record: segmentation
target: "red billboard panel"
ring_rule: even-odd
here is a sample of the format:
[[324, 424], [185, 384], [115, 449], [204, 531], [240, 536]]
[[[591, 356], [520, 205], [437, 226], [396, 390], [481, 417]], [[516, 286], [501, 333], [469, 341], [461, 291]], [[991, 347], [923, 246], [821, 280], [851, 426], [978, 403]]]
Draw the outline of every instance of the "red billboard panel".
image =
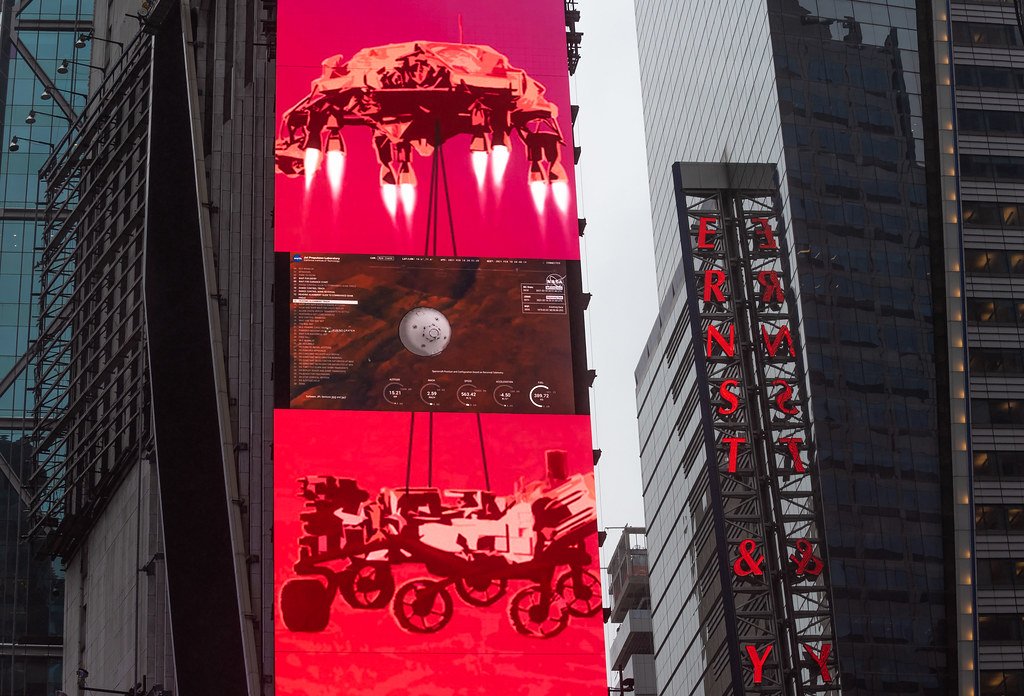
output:
[[567, 262], [535, 259], [486, 259], [431, 257], [295, 254], [289, 256], [291, 408], [368, 410], [575, 414]]
[[278, 410], [275, 421], [275, 583], [279, 588], [275, 691], [282, 696], [316, 693], [431, 694], [598, 694], [604, 685], [603, 632], [590, 426], [589, 417]]
[[385, 6], [371, 2], [320, 2], [293, 0], [279, 4], [277, 93], [278, 123], [275, 145], [276, 183], [276, 250], [338, 253], [577, 259], [579, 255], [563, 4], [556, 0], [525, 0], [514, 5], [460, 0], [394, 0]]

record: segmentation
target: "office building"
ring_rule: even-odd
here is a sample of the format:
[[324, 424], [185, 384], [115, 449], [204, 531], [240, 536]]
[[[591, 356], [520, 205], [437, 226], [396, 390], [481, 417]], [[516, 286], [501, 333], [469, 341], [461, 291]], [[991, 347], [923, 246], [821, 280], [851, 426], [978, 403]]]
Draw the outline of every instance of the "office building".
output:
[[[76, 49], [76, 38], [92, 30], [92, 3], [0, 2], [0, 257], [0, 473], [0, 526], [3, 538], [0, 565], [0, 693], [18, 695], [53, 693], [61, 685], [64, 573], [61, 564], [42, 552], [40, 541], [28, 536], [32, 526], [30, 480], [33, 470], [32, 443], [34, 393], [27, 355], [37, 337], [38, 283], [33, 274], [35, 248], [39, 241], [42, 185], [36, 173], [49, 154], [49, 144], [60, 140], [81, 111], [88, 88], [91, 43]], [[44, 93], [57, 98], [43, 99]]]
[[653, 636], [651, 631], [650, 600], [645, 529], [637, 527], [624, 527], [608, 561], [607, 584], [611, 604], [606, 621], [616, 625], [614, 636], [609, 647], [610, 665], [613, 675], [612, 689], [620, 689], [643, 696], [653, 696], [657, 691], [654, 669]]
[[[652, 615], [659, 694], [828, 691], [811, 655], [796, 640], [778, 685], [752, 684], [747, 658], [729, 631], [730, 575], [714, 572], [715, 556], [730, 553], [719, 533], [701, 416], [722, 403], [699, 377], [704, 346], [690, 319], [704, 305], [686, 289], [698, 232], [679, 211], [705, 190], [770, 193], [783, 239], [787, 297], [798, 353], [801, 402], [817, 450], [809, 469], [827, 569], [819, 580], [831, 626], [832, 688], [845, 694], [1014, 694], [1022, 689], [1016, 527], [1020, 508], [1018, 323], [1014, 273], [1021, 244], [1017, 160], [1020, 35], [1012, 2], [810, 1], [672, 3], [642, 0], [637, 5], [661, 311], [636, 373], [651, 571]], [[804, 629], [797, 620], [780, 629], [778, 646]], [[788, 622], [785, 591], [770, 600]], [[768, 164], [772, 175], [759, 177], [747, 163]], [[776, 549], [782, 574], [789, 561]]]

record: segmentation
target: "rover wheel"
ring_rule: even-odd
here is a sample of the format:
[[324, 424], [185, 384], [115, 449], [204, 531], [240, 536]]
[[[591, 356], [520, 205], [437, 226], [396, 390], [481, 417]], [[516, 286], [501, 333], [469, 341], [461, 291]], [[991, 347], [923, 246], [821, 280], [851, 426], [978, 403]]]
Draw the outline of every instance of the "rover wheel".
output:
[[297, 632], [321, 632], [327, 627], [330, 617], [331, 594], [326, 586], [319, 580], [308, 578], [288, 580], [283, 584], [280, 597], [282, 617], [285, 625], [289, 630]]
[[569, 610], [560, 597], [550, 592], [545, 593], [540, 586], [532, 586], [521, 590], [513, 596], [509, 608], [509, 616], [513, 626], [522, 635], [539, 638], [551, 638], [563, 631], [569, 623]]
[[342, 596], [352, 607], [360, 609], [380, 609], [386, 607], [394, 595], [395, 589], [394, 577], [389, 566], [381, 563], [362, 563], [352, 566], [339, 574], [339, 590]]
[[506, 594], [508, 584], [505, 578], [487, 578], [475, 577], [473, 578], [459, 578], [455, 583], [456, 592], [465, 602], [473, 606], [484, 607], [492, 605]]
[[415, 633], [433, 633], [439, 631], [451, 620], [453, 613], [453, 603], [450, 593], [440, 584], [428, 579], [414, 579], [399, 587], [394, 597], [393, 608], [395, 619], [402, 628]]
[[574, 616], [583, 617], [593, 616], [599, 613], [602, 607], [602, 598], [600, 580], [589, 571], [570, 570], [560, 575], [556, 582], [556, 591], [566, 603], [569, 613]]

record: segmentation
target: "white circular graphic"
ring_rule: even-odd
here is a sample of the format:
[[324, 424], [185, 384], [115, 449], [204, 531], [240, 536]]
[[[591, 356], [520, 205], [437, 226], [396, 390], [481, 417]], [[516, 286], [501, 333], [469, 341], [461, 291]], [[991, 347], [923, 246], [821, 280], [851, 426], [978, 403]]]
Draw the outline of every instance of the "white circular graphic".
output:
[[399, 327], [399, 336], [405, 348], [416, 355], [427, 357], [438, 355], [447, 347], [451, 336], [451, 326], [444, 314], [437, 310], [425, 307], [419, 307], [408, 312], [402, 320]]

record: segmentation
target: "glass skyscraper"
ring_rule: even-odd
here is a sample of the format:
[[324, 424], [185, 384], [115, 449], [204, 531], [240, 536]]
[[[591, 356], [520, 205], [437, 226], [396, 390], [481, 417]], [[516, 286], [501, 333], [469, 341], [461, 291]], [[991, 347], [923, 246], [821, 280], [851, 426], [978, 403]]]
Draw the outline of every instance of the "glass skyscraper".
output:
[[37, 171], [81, 111], [89, 83], [90, 45], [76, 49], [75, 40], [92, 29], [93, 3], [89, 0], [34, 0], [19, 2], [0, 2], [0, 249], [0, 472], [0, 635], [0, 692], [14, 696], [52, 693], [61, 686], [64, 578], [62, 565], [40, 552], [39, 544], [28, 541], [32, 473], [33, 377], [27, 358], [36, 337], [39, 285], [34, 269], [39, 259], [42, 186]]
[[1016, 64], [1024, 56], [1012, 1], [954, 3], [905, 0], [739, 0], [684, 3], [638, 0], [637, 9], [661, 311], [636, 373], [650, 558], [653, 624], [659, 694], [744, 693], [722, 668], [721, 599], [700, 590], [700, 566], [711, 532], [706, 496], [707, 463], [697, 441], [699, 385], [685, 331], [687, 300], [671, 164], [761, 162], [774, 165], [796, 296], [829, 565], [836, 648], [843, 694], [1021, 694], [1021, 614], [1016, 596], [1022, 550], [1019, 546], [1021, 409], [1018, 261], [1022, 248], [1018, 149], [1023, 145]]

